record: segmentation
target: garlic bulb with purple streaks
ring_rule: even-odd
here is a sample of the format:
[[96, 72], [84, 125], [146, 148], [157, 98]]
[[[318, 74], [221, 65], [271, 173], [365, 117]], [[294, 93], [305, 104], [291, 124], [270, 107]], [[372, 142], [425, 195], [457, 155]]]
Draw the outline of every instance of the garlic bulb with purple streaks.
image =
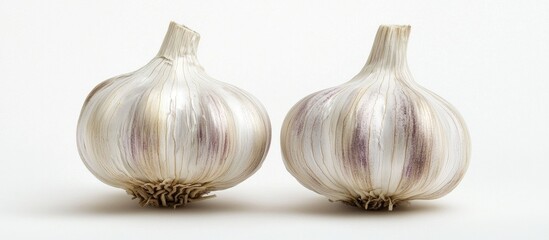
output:
[[462, 178], [468, 166], [470, 155], [470, 140], [464, 121], [457, 111], [445, 100], [414, 82], [407, 65], [406, 52], [410, 26], [380, 26], [368, 60], [362, 71], [349, 81], [341, 85], [314, 93], [301, 100], [290, 110], [285, 119], [281, 133], [281, 143], [284, 161], [289, 172], [304, 186], [335, 201], [339, 201], [367, 209], [387, 208], [392, 211], [394, 205], [413, 199], [434, 199], [445, 195], [455, 188]]
[[195, 54], [200, 35], [184, 26], [172, 22], [159, 52], [149, 63], [137, 71], [112, 78], [101, 83], [89, 94], [82, 108], [77, 131], [77, 144], [81, 158], [90, 171], [99, 179], [109, 185], [124, 189], [140, 201], [141, 205], [177, 207], [199, 199], [210, 197], [209, 192], [229, 188], [238, 184], [253, 174], [261, 166], [270, 145], [271, 129], [269, 117], [260, 102], [252, 96], [239, 88], [216, 80], [208, 76], [200, 65]]

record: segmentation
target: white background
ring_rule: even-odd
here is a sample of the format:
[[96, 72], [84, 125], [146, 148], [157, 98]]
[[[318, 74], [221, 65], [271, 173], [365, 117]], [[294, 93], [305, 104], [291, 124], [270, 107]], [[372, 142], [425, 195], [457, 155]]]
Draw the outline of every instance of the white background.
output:
[[[0, 180], [3, 185], [0, 196], [0, 239], [10, 239], [18, 237], [63, 238], [74, 236], [91, 239], [116, 238], [194, 239], [209, 238], [301, 238], [305, 239], [338, 238], [372, 239], [397, 237], [442, 239], [451, 238], [548, 238], [549, 128], [549, 1], [387, 1], [142, 1], [0, 1]], [[104, 185], [89, 172], [79, 158], [75, 142], [76, 123], [83, 100], [95, 85], [110, 77], [135, 70], [148, 62], [158, 50], [171, 19], [201, 33], [198, 57], [208, 73], [215, 78], [238, 86], [252, 93], [262, 101], [271, 116], [273, 131], [271, 150], [261, 169], [253, 176], [236, 187], [216, 193], [216, 198], [177, 209], [142, 208], [121, 190]], [[444, 97], [459, 109], [469, 126], [473, 144], [471, 165], [462, 183], [449, 195], [437, 200], [416, 202], [392, 212], [366, 212], [329, 201], [303, 187], [284, 169], [280, 153], [279, 132], [283, 118], [292, 105], [307, 94], [345, 82], [360, 70], [366, 60], [379, 24], [411, 24], [412, 28], [408, 50], [409, 64], [417, 82]]]

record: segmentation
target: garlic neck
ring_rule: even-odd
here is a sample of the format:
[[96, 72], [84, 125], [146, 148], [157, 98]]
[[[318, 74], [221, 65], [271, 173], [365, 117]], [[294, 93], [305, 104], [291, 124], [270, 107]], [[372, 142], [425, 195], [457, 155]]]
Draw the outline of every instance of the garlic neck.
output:
[[377, 67], [399, 70], [407, 69], [407, 46], [410, 29], [410, 25], [381, 25], [379, 28], [367, 62], [363, 70], [367, 68], [379, 68]]
[[196, 62], [196, 51], [200, 37], [198, 33], [190, 29], [183, 25], [178, 24], [172, 21], [170, 24], [162, 45], [157, 55], [157, 57], [165, 58], [172, 61], [183, 58], [191, 60]]

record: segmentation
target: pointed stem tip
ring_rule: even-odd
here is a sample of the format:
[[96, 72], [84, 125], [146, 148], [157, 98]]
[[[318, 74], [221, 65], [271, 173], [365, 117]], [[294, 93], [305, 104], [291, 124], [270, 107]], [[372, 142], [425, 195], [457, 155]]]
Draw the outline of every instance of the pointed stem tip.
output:
[[406, 53], [408, 40], [410, 32], [411, 26], [407, 25], [381, 25], [378, 30], [366, 66], [373, 65], [377, 66], [394, 68], [407, 67], [407, 58]]
[[200, 37], [198, 33], [183, 25], [176, 23], [172, 21], [170, 24], [162, 45], [156, 57], [162, 57], [173, 60], [173, 59], [187, 55], [195, 55], [198, 44]]

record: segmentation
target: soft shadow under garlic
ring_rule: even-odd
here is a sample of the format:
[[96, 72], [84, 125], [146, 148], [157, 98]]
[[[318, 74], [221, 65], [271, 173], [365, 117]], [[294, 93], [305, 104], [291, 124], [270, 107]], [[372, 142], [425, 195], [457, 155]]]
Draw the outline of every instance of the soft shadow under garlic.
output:
[[391, 212], [386, 208], [382, 208], [373, 210], [371, 209], [367, 211], [352, 205], [346, 204], [339, 202], [331, 202], [325, 198], [319, 197], [304, 199], [300, 201], [297, 201], [292, 205], [283, 210], [279, 209], [280, 212], [292, 213], [302, 215], [340, 216], [343, 217], [357, 217], [380, 216], [388, 216], [386, 217], [394, 216], [399, 217], [397, 216], [416, 214], [426, 214], [451, 210], [450, 206], [438, 204], [431, 201], [429, 204], [422, 201], [415, 201], [411, 203], [403, 203], [395, 205]]
[[91, 199], [87, 198], [83, 201], [77, 201], [72, 204], [58, 206], [53, 209], [53, 215], [60, 215], [122, 215], [126, 214], [139, 215], [161, 214], [167, 216], [180, 215], [191, 215], [198, 214], [200, 215], [233, 212], [241, 212], [249, 210], [249, 207], [242, 203], [225, 198], [222, 199], [214, 198], [208, 201], [200, 201], [189, 204], [184, 207], [172, 208], [162, 208], [150, 206], [144, 207], [134, 203], [138, 200], [130, 200], [127, 194], [118, 191], [114, 192], [103, 193]]

